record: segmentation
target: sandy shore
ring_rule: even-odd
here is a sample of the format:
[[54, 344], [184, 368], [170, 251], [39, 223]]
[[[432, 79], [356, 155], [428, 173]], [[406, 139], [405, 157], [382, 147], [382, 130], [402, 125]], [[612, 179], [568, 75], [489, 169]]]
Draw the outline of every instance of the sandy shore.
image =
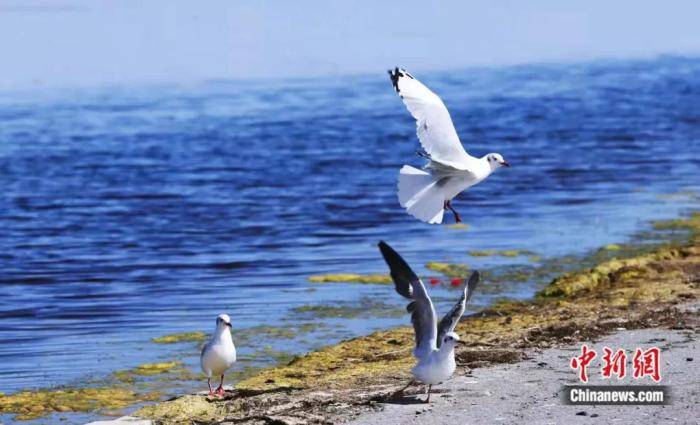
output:
[[[673, 404], [665, 406], [566, 406], [560, 400], [562, 385], [579, 384], [575, 372], [568, 369], [569, 359], [580, 354], [580, 344], [536, 352], [528, 352], [528, 359], [519, 363], [480, 368], [459, 376], [438, 387], [439, 394], [433, 396], [429, 406], [421, 402], [426, 399], [423, 394], [405, 397], [400, 403], [382, 403], [352, 420], [352, 424], [419, 424], [491, 423], [570, 424], [611, 423], [622, 424], [697, 423], [700, 394], [700, 370], [697, 366], [698, 352], [697, 328], [684, 330], [652, 329], [632, 330], [617, 332], [589, 345], [601, 354], [603, 346], [628, 348], [657, 346], [662, 349], [662, 384], [671, 386]], [[599, 373], [593, 373], [589, 384], [609, 385], [638, 384], [630, 375], [619, 381], [602, 379]]]
[[[604, 346], [625, 348], [628, 352], [637, 347], [647, 348], [655, 345], [662, 350], [662, 384], [671, 387], [672, 404], [663, 406], [566, 406], [559, 400], [563, 385], [579, 384], [576, 374], [567, 367], [569, 359], [580, 354], [580, 343], [543, 350], [526, 350], [523, 361], [473, 369], [461, 368], [453, 379], [434, 388], [430, 404], [425, 404], [425, 387], [417, 386], [407, 390], [402, 398], [382, 401], [368, 400], [361, 408], [338, 405], [335, 413], [323, 417], [313, 415], [303, 418], [303, 405], [299, 405], [293, 417], [287, 411], [282, 415], [252, 415], [221, 423], [299, 424], [310, 423], [343, 423], [375, 425], [394, 424], [515, 423], [548, 424], [576, 424], [605, 423], [622, 424], [697, 423], [698, 410], [697, 405], [700, 400], [700, 370], [697, 366], [699, 349], [700, 317], [698, 310], [700, 303], [678, 307], [688, 313], [687, 320], [673, 327], [677, 329], [660, 328], [625, 330], [615, 332], [595, 341], [585, 342], [600, 354]], [[602, 379], [597, 368], [592, 368], [590, 375], [590, 385], [650, 384], [652, 382], [636, 382], [630, 375], [621, 380]], [[117, 420], [96, 422], [91, 425], [150, 425], [152, 421], [126, 416]], [[316, 393], [316, 397], [324, 398], [324, 393]]]

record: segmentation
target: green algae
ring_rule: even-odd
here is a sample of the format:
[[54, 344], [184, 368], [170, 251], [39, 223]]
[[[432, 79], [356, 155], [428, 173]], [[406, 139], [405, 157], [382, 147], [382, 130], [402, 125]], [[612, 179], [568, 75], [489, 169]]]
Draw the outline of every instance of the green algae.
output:
[[601, 248], [602, 250], [609, 251], [619, 251], [623, 248], [620, 245], [616, 244], [608, 244]]
[[693, 212], [689, 219], [680, 219], [662, 220], [654, 221], [653, 224], [654, 229], [659, 230], [689, 230], [693, 232], [693, 233], [697, 233], [700, 228], [700, 212]]
[[183, 364], [179, 361], [171, 361], [169, 362], [151, 363], [147, 363], [140, 365], [133, 369], [133, 373], [142, 376], [148, 376], [171, 372], [173, 370], [181, 366]]
[[197, 331], [192, 332], [188, 332], [178, 333], [166, 335], [159, 337], [153, 338], [151, 341], [155, 343], [164, 344], [170, 344], [184, 342], [199, 342], [207, 340], [207, 335], [205, 332]]
[[236, 331], [234, 335], [237, 341], [248, 341], [254, 339], [272, 340], [285, 339], [294, 339], [302, 335], [314, 332], [325, 327], [325, 323], [315, 323], [305, 323], [298, 325], [291, 324], [286, 326], [276, 326], [262, 325], [243, 329]]
[[694, 212], [687, 218], [653, 221], [653, 228], [659, 231], [681, 229], [691, 232], [690, 240], [691, 245], [684, 248], [675, 246], [671, 244], [663, 245], [652, 252], [640, 254], [632, 258], [620, 259], [615, 258], [604, 262], [584, 272], [576, 274], [567, 274], [556, 279], [539, 293], [539, 297], [550, 297], [569, 296], [581, 291], [591, 291], [601, 287], [610, 287], [615, 285], [626, 278], [633, 277], [651, 279], [655, 274], [655, 270], [648, 265], [655, 263], [674, 260], [687, 255], [694, 255], [694, 244], [700, 231], [700, 212]]
[[571, 296], [583, 291], [593, 291], [603, 287], [610, 287], [630, 278], [642, 278], [649, 279], [656, 274], [655, 269], [650, 267], [650, 263], [676, 259], [683, 255], [687, 251], [679, 248], [670, 248], [666, 247], [649, 254], [644, 254], [633, 258], [608, 260], [584, 272], [570, 273], [557, 278], [537, 295], [541, 297], [550, 297]]
[[116, 387], [101, 387], [97, 388], [67, 389], [40, 390], [36, 391], [24, 391], [9, 395], [0, 396], [0, 413], [9, 414], [15, 414], [14, 420], [29, 420], [44, 417], [56, 412], [89, 412], [101, 409], [121, 409], [140, 402], [155, 401], [162, 396], [155, 392], [141, 394], [126, 388]]
[[198, 395], [186, 395], [173, 400], [167, 401], [152, 405], [148, 405], [143, 407], [134, 413], [135, 416], [146, 418], [157, 418], [159, 423], [211, 423], [218, 422], [217, 418], [224, 417], [233, 410], [230, 406], [219, 403], [213, 403], [208, 401], [206, 397]]
[[147, 363], [140, 365], [135, 368], [127, 370], [117, 371], [113, 373], [113, 377], [117, 379], [118, 381], [132, 383], [136, 381], [138, 377], [145, 377], [175, 372], [180, 372], [182, 370], [182, 362], [178, 361], [169, 361], [171, 362]]
[[428, 269], [442, 274], [448, 277], [455, 278], [466, 278], [470, 273], [470, 267], [465, 264], [452, 263], [438, 262], [429, 262], [424, 266]]
[[383, 338], [384, 332], [379, 332], [366, 337], [358, 338], [343, 342], [294, 359], [285, 365], [264, 369], [259, 373], [237, 384], [236, 389], [265, 390], [281, 388], [306, 388], [322, 385], [330, 387], [336, 387], [365, 376], [405, 372], [414, 362], [410, 355], [410, 341], [412, 337], [408, 328], [402, 328], [393, 332], [391, 338]]
[[404, 314], [404, 310], [393, 305], [367, 298], [362, 298], [359, 303], [355, 304], [331, 305], [326, 304], [322, 305], [305, 305], [296, 307], [291, 310], [293, 313], [304, 316], [309, 315], [316, 319], [335, 318], [347, 318], [345, 319], [360, 317], [398, 317]]
[[336, 273], [334, 274], [327, 274], [313, 275], [308, 278], [309, 282], [316, 283], [332, 283], [347, 282], [367, 284], [388, 284], [392, 283], [391, 277], [386, 274], [365, 274], [343, 273]]
[[467, 253], [473, 257], [482, 257], [495, 256], [511, 258], [526, 256], [530, 262], [537, 262], [541, 261], [541, 257], [535, 253], [531, 251], [527, 250], [511, 249], [505, 250], [488, 249], [484, 250], [472, 250]]
[[447, 228], [453, 230], [467, 230], [469, 227], [469, 225], [464, 223], [455, 223], [450, 225], [444, 226]]
[[520, 255], [524, 255], [525, 251], [515, 250], [516, 249], [510, 250], [502, 250], [489, 249], [485, 250], [473, 250], [468, 252], [469, 255], [474, 257], [493, 256], [516, 257]]

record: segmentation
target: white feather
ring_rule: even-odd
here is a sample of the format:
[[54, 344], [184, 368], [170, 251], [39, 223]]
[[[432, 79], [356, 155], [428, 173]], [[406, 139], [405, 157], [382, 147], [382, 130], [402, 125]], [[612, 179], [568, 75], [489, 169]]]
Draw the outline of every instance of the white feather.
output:
[[454, 356], [454, 344], [450, 343], [449, 346], [436, 350], [426, 354], [422, 357], [418, 357], [418, 362], [411, 371], [412, 375], [419, 381], [424, 383], [433, 385], [438, 384], [447, 380], [452, 376], [456, 368], [456, 364]]
[[399, 94], [410, 113], [416, 121], [417, 135], [424, 150], [430, 155], [433, 160], [452, 167], [458, 170], [468, 170], [477, 159], [468, 154], [461, 143], [455, 129], [449, 113], [441, 99], [423, 84], [403, 69], [396, 69], [392, 74], [392, 81], [396, 90]]
[[421, 221], [433, 224], [438, 224], [442, 222], [444, 211], [444, 207], [445, 195], [431, 174], [407, 165], [404, 165], [400, 171], [398, 185], [398, 195], [401, 206], [407, 209], [410, 214]]
[[416, 121], [418, 137], [423, 148], [428, 153], [429, 161], [424, 171], [408, 166], [402, 168], [399, 175], [398, 194], [400, 204], [413, 216], [421, 221], [433, 224], [441, 223], [444, 213], [445, 201], [450, 201], [458, 194], [488, 177], [494, 170], [502, 166], [510, 166], [499, 154], [494, 153], [478, 158], [472, 157], [464, 149], [454, 128], [449, 112], [439, 97], [405, 70], [397, 68], [389, 72], [393, 86]]
[[230, 327], [230, 319], [228, 315], [223, 314], [218, 316], [217, 321], [217, 326], [214, 334], [210, 340], [206, 343], [202, 349], [200, 359], [200, 363], [202, 370], [208, 378], [221, 375], [233, 365], [236, 361], [236, 350], [232, 338]]

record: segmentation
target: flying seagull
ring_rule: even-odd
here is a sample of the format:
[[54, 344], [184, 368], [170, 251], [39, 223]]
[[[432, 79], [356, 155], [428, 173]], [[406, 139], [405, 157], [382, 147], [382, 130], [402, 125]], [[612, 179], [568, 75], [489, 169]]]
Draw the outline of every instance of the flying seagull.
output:
[[378, 246], [384, 258], [390, 269], [390, 274], [395, 284], [396, 291], [402, 296], [412, 301], [406, 306], [411, 315], [411, 319], [415, 332], [416, 346], [413, 352], [418, 361], [416, 365], [411, 371], [414, 378], [400, 393], [416, 381], [428, 384], [428, 392], [426, 403], [429, 403], [432, 385], [438, 384], [450, 378], [456, 369], [454, 354], [454, 348], [460, 336], [453, 332], [465, 309], [466, 303], [474, 292], [480, 277], [477, 271], [473, 272], [468, 281], [458, 302], [438, 323], [436, 313], [431, 300], [422, 282], [398, 253], [393, 250], [389, 245], [381, 241]]
[[405, 70], [398, 68], [389, 71], [392, 84], [416, 122], [418, 137], [423, 150], [419, 155], [429, 160], [422, 170], [406, 165], [400, 170], [398, 182], [398, 196], [400, 203], [411, 215], [420, 220], [432, 224], [442, 223], [444, 210], [449, 209], [453, 213], [457, 223], [461, 222], [460, 216], [451, 204], [451, 200], [461, 192], [487, 178], [492, 172], [501, 167], [511, 167], [499, 153], [490, 153], [480, 158], [473, 157], [466, 152], [460, 141], [452, 122], [449, 112], [439, 97]]
[[[215, 332], [211, 339], [204, 346], [201, 352], [200, 361], [202, 370], [207, 376], [210, 396], [217, 395], [222, 397], [224, 393], [223, 384], [225, 371], [229, 369], [236, 360], [236, 350], [232, 339], [231, 332], [232, 325], [228, 314], [220, 314], [216, 320], [216, 327]], [[211, 381], [212, 376], [220, 376], [220, 384], [216, 391], [212, 390]]]

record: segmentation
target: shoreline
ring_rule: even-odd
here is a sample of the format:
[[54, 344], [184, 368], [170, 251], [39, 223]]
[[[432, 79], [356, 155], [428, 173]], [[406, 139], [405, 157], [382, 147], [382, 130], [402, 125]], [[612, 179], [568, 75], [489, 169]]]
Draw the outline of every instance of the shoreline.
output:
[[[572, 258], [552, 259], [546, 269], [541, 266], [528, 271], [531, 276], [558, 276], [529, 300], [500, 302], [487, 309], [463, 318], [457, 330], [465, 342], [456, 350], [458, 370], [481, 368], [504, 363], [518, 363], [527, 357], [526, 351], [588, 340], [612, 331], [621, 326], [647, 328], [661, 325], [670, 326], [674, 319], [672, 307], [699, 298], [697, 284], [688, 288], [677, 282], [681, 276], [697, 275], [697, 271], [683, 270], [700, 261], [700, 211], [685, 218], [652, 222], [654, 232], [645, 232], [631, 243], [619, 245], [606, 245], [580, 259], [572, 273]], [[54, 413], [82, 413], [121, 416], [136, 404], [155, 402], [131, 414], [168, 423], [194, 419], [206, 423], [230, 418], [242, 423], [288, 411], [294, 417], [302, 404], [305, 423], [348, 420], [338, 413], [338, 406], [353, 412], [364, 412], [406, 383], [412, 366], [413, 329], [406, 325], [343, 341], [257, 372], [230, 388], [225, 399], [211, 402], [200, 394], [179, 396], [163, 401], [163, 393], [151, 392], [137, 377], [142, 374], [165, 382], [182, 377], [194, 379], [194, 375], [179, 364], [161, 363], [146, 364], [141, 368], [113, 372], [110, 376], [117, 378], [118, 384], [98, 383], [99, 387], [48, 389], [0, 396], [0, 414], [13, 415], [15, 420], [38, 419]], [[522, 272], [508, 271], [506, 276], [491, 276], [496, 289], [503, 280], [518, 278]], [[168, 335], [167, 341], [201, 340], [202, 335]], [[157, 375], [165, 366], [172, 367], [173, 375]], [[639, 285], [645, 278], [656, 282], [653, 288]], [[590, 316], [590, 312], [602, 309], [603, 319]], [[305, 413], [314, 404], [318, 414], [309, 416]], [[662, 304], [650, 307], [650, 301], [659, 299]], [[297, 403], [297, 407], [287, 405], [287, 401]], [[590, 270], [580, 268], [595, 264]]]
[[[700, 213], [695, 212], [688, 219], [659, 222], [660, 229], [687, 229], [690, 233], [689, 242], [678, 246], [662, 246], [649, 253], [626, 259], [611, 259], [585, 271], [567, 273], [555, 279], [528, 302], [500, 302], [491, 308], [462, 319], [457, 329], [463, 341], [456, 351], [459, 376], [466, 370], [496, 365], [522, 362], [532, 350], [544, 350], [585, 341], [594, 341], [621, 328], [634, 329], [672, 328], [680, 323], [696, 323], [697, 310], [687, 311], [677, 308], [700, 298]], [[391, 400], [392, 394], [408, 381], [413, 359], [410, 353], [413, 345], [412, 329], [400, 327], [349, 340], [296, 358], [287, 364], [266, 369], [240, 383], [221, 400], [209, 400], [203, 395], [188, 395], [141, 408], [133, 416], [156, 420], [160, 423], [176, 423], [181, 421], [255, 423], [316, 423], [343, 422]]]
[[[542, 350], [528, 350], [526, 359], [518, 363], [494, 365], [469, 371], [443, 384], [429, 406], [420, 402], [425, 399], [422, 387], [409, 392], [403, 403], [386, 403], [375, 406], [350, 420], [353, 425], [383, 425], [390, 419], [392, 424], [410, 424], [418, 422], [427, 425], [445, 423], [549, 423], [588, 424], [596, 418], [603, 423], [655, 424], [672, 422], [693, 424], [696, 420], [696, 402], [699, 392], [694, 386], [700, 379], [700, 370], [696, 367], [698, 343], [698, 302], [683, 307], [695, 311], [694, 322], [688, 324], [689, 329], [680, 330], [652, 328], [617, 331], [588, 345], [600, 354], [605, 346], [627, 348], [657, 346], [662, 350], [662, 384], [670, 387], [671, 402], [667, 405], [629, 406], [582, 405], [566, 405], [561, 402], [561, 389], [566, 385], [580, 385], [575, 371], [565, 371], [567, 360], [580, 354], [581, 346], [576, 344]], [[650, 379], [634, 380], [631, 371], [623, 380], [601, 378], [599, 367], [589, 369], [589, 385], [648, 385], [653, 383]]]

